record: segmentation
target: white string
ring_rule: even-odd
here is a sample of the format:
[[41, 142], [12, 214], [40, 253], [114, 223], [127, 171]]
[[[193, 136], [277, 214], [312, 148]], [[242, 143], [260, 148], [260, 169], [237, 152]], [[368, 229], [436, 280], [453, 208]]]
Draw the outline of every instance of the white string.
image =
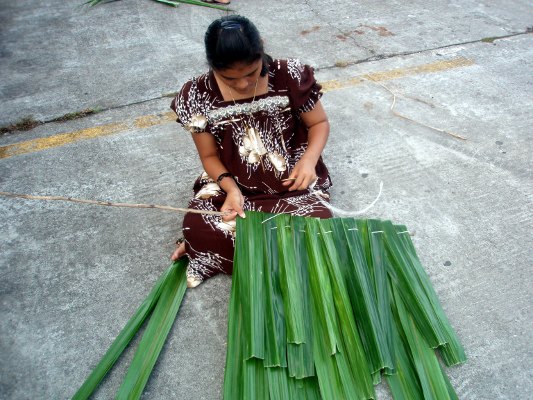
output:
[[[348, 217], [360, 215], [365, 213], [374, 206], [381, 196], [383, 188], [383, 181], [380, 181], [379, 193], [372, 203], [371, 203], [366, 207], [364, 209], [356, 211], [348, 211], [338, 208], [323, 200], [321, 196], [323, 195], [322, 191], [318, 190], [311, 190], [310, 188], [310, 193], [315, 195], [321, 204], [332, 211], [334, 213], [340, 216]], [[263, 224], [268, 221], [278, 216], [283, 214], [287, 214], [291, 215], [291, 213], [278, 213], [262, 221]], [[315, 186], [313, 184], [311, 187]], [[356, 230], [358, 229], [354, 228]]]
[[379, 199], [382, 193], [383, 185], [383, 181], [380, 182], [379, 192], [377, 196], [372, 203], [371, 202], [368, 206], [361, 210], [356, 211], [344, 210], [338, 208], [323, 200], [319, 194], [323, 193], [317, 190], [310, 192], [317, 197], [320, 203], [329, 209], [334, 213], [340, 216], [348, 217], [360, 215], [365, 213], [374, 206]]

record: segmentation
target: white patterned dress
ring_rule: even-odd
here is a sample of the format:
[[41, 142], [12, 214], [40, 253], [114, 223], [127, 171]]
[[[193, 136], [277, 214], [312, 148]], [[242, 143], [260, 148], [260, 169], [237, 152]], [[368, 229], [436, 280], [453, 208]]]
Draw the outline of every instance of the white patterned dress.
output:
[[[294, 59], [275, 60], [269, 65], [268, 78], [268, 92], [255, 98], [225, 102], [212, 71], [186, 82], [170, 106], [177, 113], [177, 121], [189, 132], [207, 132], [214, 136], [219, 152], [220, 160], [234, 177], [244, 196], [244, 210], [251, 210], [275, 213], [289, 213], [301, 216], [331, 217], [331, 212], [322, 202], [329, 197], [327, 191], [332, 184], [326, 167], [320, 157], [316, 166], [317, 182], [310, 190], [289, 192], [281, 181], [288, 176], [307, 148], [307, 129], [300, 117], [301, 113], [311, 111], [321, 96], [320, 86], [315, 80], [312, 68]], [[233, 267], [234, 235], [234, 224], [224, 223], [219, 216], [189, 213], [184, 217], [183, 230], [187, 254], [189, 258], [188, 277], [202, 280], [221, 272], [231, 274]], [[215, 182], [204, 172], [194, 183], [194, 196], [188, 205], [191, 209], [219, 211], [225, 200], [225, 194]]]

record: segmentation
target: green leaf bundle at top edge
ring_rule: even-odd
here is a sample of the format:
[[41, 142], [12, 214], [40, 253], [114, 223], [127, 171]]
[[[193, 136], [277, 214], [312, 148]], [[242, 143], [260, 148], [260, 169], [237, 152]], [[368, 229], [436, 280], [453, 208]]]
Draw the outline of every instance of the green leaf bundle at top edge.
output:
[[[198, 0], [153, 0], [153, 1], [174, 7], [178, 7], [180, 3], [181, 4], [187, 4], [216, 9], [223, 11], [234, 11], [225, 5], [215, 4]], [[105, 4], [111, 1], [105, 0], [90, 0], [83, 3], [83, 5], [95, 6], [101, 4]]]

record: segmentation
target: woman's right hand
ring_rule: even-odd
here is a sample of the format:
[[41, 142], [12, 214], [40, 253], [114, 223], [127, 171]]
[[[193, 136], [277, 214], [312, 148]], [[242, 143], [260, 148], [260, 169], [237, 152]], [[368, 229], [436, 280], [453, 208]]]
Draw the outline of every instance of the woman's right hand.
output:
[[245, 218], [245, 214], [243, 210], [244, 198], [239, 188], [236, 188], [227, 193], [225, 202], [221, 208], [222, 212], [226, 213], [222, 218], [223, 221], [227, 222], [235, 219], [238, 214], [241, 218]]

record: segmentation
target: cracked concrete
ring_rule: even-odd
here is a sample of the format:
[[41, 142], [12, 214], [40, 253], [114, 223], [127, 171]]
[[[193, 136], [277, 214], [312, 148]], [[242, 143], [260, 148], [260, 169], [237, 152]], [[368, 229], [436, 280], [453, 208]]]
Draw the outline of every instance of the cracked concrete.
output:
[[[469, 360], [464, 366], [446, 369], [460, 399], [533, 399], [533, 311], [531, 204], [533, 197], [531, 127], [533, 104], [533, 35], [524, 33], [531, 24], [529, 1], [481, 2], [476, 0], [424, 1], [269, 1], [232, 0], [233, 8], [256, 22], [273, 57], [297, 57], [317, 68], [317, 77], [329, 87], [322, 100], [330, 118], [331, 136], [324, 154], [333, 179], [332, 202], [342, 209], [360, 209], [373, 201], [382, 180], [383, 196], [365, 217], [388, 219], [407, 225], [444, 308], [465, 347]], [[0, 191], [185, 206], [200, 165], [191, 138], [166, 116], [171, 99], [162, 95], [177, 91], [185, 80], [206, 70], [202, 42], [205, 28], [220, 12], [196, 7], [168, 8], [151, 1], [118, 1], [90, 9], [57, 0], [3, 2], [0, 8], [0, 91], [1, 105], [0, 125], [12, 124], [29, 115], [42, 122], [91, 107], [107, 110], [81, 119], [43, 124], [29, 131], [0, 136], [0, 150], [39, 138], [55, 145], [0, 158]], [[68, 203], [28, 201], [0, 197], [0, 354], [0, 399], [62, 399], [71, 397], [168, 264], [182, 215], [154, 210], [117, 209]], [[188, 293], [142, 398], [149, 399], [221, 399], [230, 277], [218, 276]], [[137, 338], [93, 397], [103, 400], [114, 396], [132, 357]], [[60, 136], [110, 125], [122, 127], [114, 133], [77, 141], [53, 142]], [[400, 118], [391, 113], [392, 94], [365, 76], [375, 76], [397, 95], [395, 110], [419, 123]], [[386, 386], [377, 386], [378, 399], [390, 399]], [[468, 140], [460, 140], [427, 126], [455, 132]], [[482, 39], [501, 37], [490, 44]]]

